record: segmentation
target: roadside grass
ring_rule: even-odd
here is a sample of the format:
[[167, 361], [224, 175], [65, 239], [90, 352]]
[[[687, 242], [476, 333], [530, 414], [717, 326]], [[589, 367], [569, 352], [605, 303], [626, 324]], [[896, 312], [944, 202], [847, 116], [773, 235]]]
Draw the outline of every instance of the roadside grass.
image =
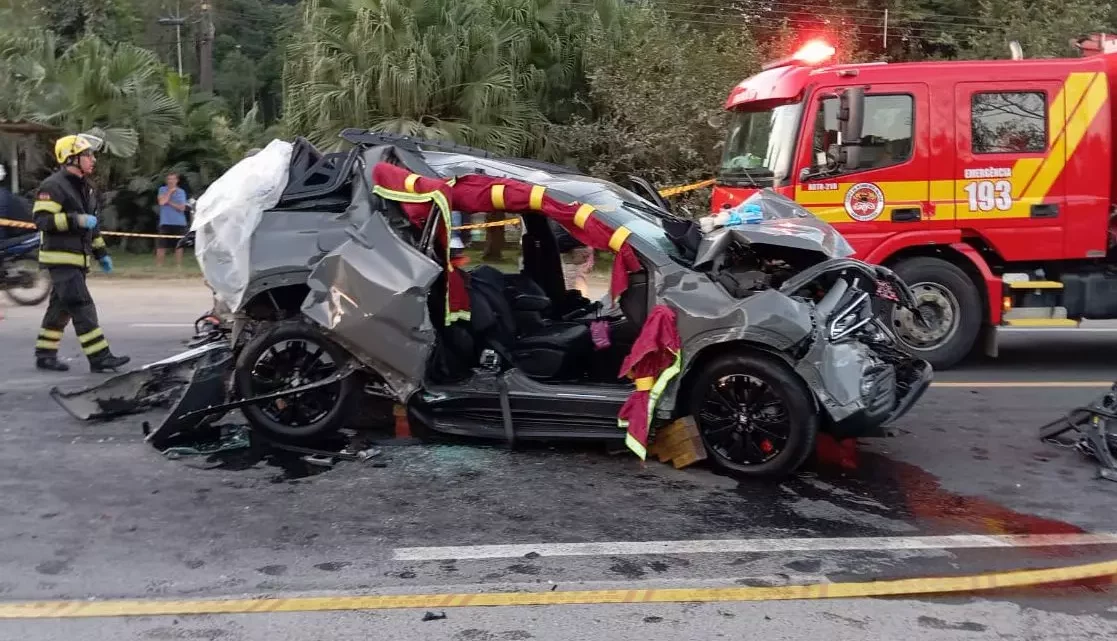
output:
[[97, 265], [93, 265], [90, 270], [90, 277], [97, 278], [136, 279], [199, 279], [203, 276], [192, 250], [188, 250], [184, 255], [181, 269], [175, 266], [173, 251], [168, 251], [164, 266], [160, 268], [156, 266], [154, 251], [147, 253], [115, 252], [111, 254], [114, 266], [112, 274], [104, 274]]

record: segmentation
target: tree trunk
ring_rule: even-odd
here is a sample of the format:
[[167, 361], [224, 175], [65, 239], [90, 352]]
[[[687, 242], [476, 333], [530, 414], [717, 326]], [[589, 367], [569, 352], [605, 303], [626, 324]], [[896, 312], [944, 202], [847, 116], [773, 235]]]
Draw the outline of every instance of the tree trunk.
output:
[[[505, 226], [497, 226], [486, 228], [486, 237], [485, 250], [482, 259], [486, 261], [499, 262], [503, 260], [502, 255], [505, 245]], [[505, 219], [505, 214], [502, 212], [488, 212], [485, 217], [485, 222], [497, 222]]]

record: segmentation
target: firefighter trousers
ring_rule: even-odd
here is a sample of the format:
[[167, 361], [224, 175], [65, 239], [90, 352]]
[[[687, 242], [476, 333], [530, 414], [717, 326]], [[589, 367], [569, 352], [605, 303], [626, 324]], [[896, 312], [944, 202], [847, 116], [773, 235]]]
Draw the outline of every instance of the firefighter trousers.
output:
[[92, 361], [108, 354], [109, 346], [98, 323], [97, 310], [86, 283], [86, 271], [76, 267], [50, 267], [49, 271], [52, 283], [52, 290], [35, 346], [36, 358], [55, 357], [66, 326], [72, 321], [84, 354]]

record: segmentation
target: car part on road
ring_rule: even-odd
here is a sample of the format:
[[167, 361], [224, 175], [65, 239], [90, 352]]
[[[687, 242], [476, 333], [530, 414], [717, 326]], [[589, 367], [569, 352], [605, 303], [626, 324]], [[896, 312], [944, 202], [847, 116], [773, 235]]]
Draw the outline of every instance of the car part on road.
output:
[[[1063, 417], [1039, 428], [1041, 440], [1065, 447], [1073, 448], [1098, 463], [1098, 477], [1117, 482], [1117, 382], [1110, 390], [1087, 406], [1076, 408]], [[1069, 441], [1067, 433], [1072, 433]]]

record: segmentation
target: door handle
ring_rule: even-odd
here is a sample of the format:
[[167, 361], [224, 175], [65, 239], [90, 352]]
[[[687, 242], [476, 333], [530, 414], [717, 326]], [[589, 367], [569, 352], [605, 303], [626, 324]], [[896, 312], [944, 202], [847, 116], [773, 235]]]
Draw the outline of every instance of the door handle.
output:
[[1059, 209], [1057, 204], [1036, 204], [1031, 206], [1030, 211], [1030, 218], [1053, 218], [1058, 217]]
[[922, 212], [921, 208], [916, 207], [914, 208], [896, 208], [891, 211], [891, 218], [892, 222], [917, 222], [921, 220], [922, 216]]

